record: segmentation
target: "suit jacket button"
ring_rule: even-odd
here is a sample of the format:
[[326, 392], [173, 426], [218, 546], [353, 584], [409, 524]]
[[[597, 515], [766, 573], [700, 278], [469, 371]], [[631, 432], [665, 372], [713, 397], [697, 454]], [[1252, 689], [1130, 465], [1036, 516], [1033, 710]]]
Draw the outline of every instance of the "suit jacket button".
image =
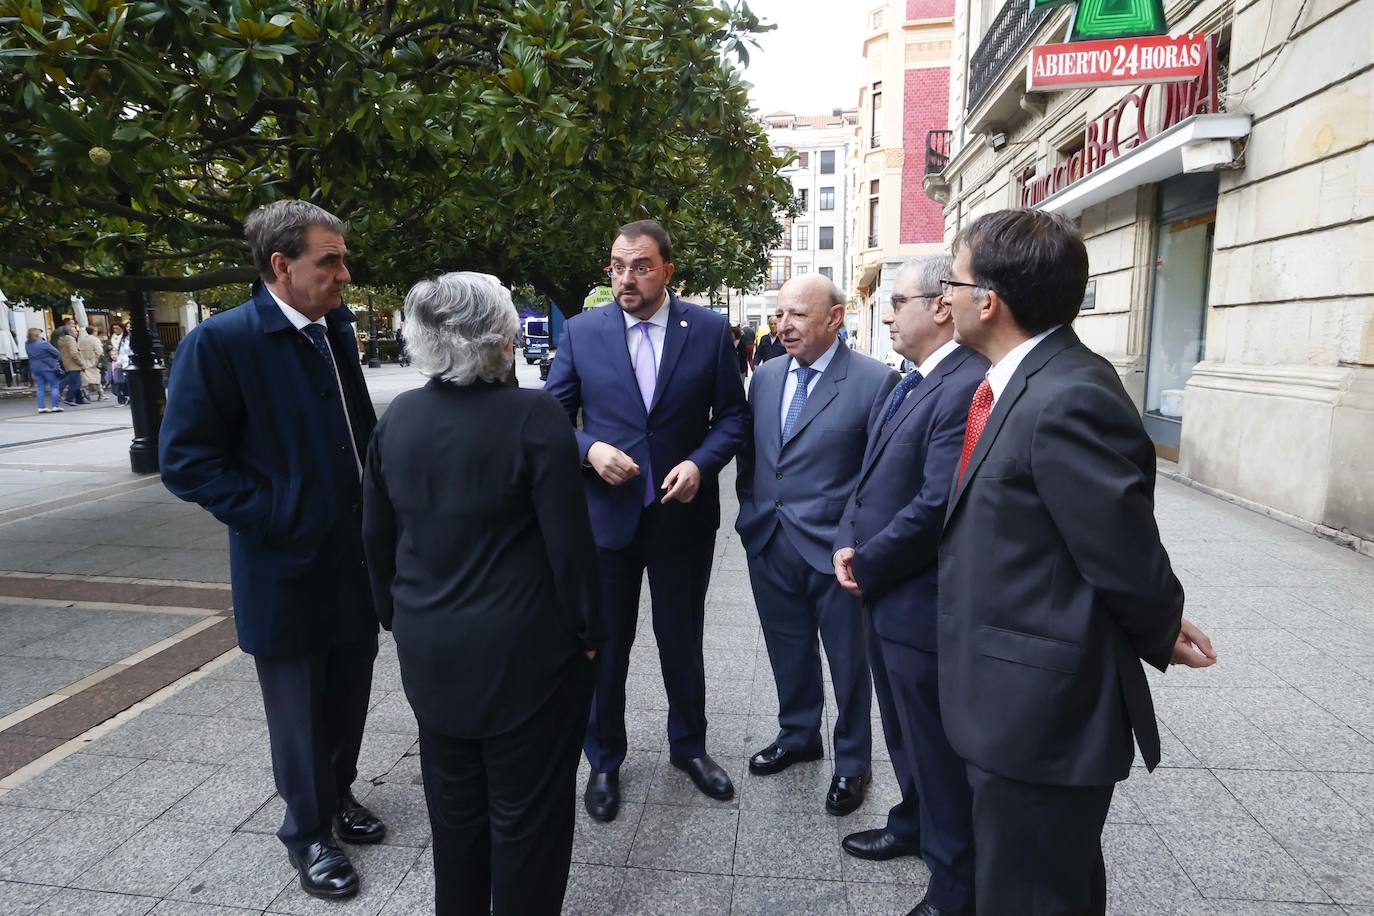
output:
[[856, 500], [855, 504], [857, 509], [858, 508], [862, 508], [862, 504], [863, 505], [861, 500]]
[[855, 541], [855, 546], [856, 548], [862, 545], [863, 542], [861, 538], [856, 538]]
[[783, 502], [779, 499], [775, 499], [775, 507], [781, 507]]
[[775, 471], [775, 478], [778, 479], [782, 479], [783, 476], [781, 471], [777, 471], [776, 473]]

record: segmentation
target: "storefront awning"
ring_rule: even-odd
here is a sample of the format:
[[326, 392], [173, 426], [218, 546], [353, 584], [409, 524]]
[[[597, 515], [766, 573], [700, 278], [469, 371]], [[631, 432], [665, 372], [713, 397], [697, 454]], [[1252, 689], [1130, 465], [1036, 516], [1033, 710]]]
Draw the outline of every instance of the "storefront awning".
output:
[[1179, 123], [1045, 199], [1037, 208], [1074, 217], [1087, 208], [1140, 186], [1155, 183], [1184, 172], [1184, 148], [1220, 140], [1234, 140], [1249, 136], [1252, 117], [1248, 114], [1223, 113], [1196, 115]]

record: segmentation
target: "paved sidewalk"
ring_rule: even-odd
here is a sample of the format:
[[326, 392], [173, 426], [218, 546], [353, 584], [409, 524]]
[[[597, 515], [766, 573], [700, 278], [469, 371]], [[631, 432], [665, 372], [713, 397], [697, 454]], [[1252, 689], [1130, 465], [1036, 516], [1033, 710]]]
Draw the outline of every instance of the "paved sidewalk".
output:
[[[1117, 794], [1105, 836], [1114, 914], [1374, 916], [1374, 561], [1166, 480], [1159, 487], [1160, 526], [1188, 593], [1188, 614], [1212, 634], [1222, 659], [1215, 669], [1152, 675], [1164, 739], [1164, 764], [1152, 775], [1138, 768]], [[282, 812], [273, 790], [261, 704], [250, 661], [234, 650], [75, 741], [76, 752], [30, 779], [0, 781], [0, 913], [237, 916], [250, 913], [424, 914], [432, 911], [432, 866], [411, 714], [401, 691], [393, 644], [384, 638], [357, 787], [392, 828], [386, 844], [356, 851], [365, 890], [350, 903], [323, 904], [300, 893], [273, 832]], [[629, 679], [631, 754], [622, 775], [625, 804], [616, 823], [596, 824], [580, 813], [567, 914], [903, 914], [917, 902], [927, 873], [913, 860], [867, 864], [842, 856], [837, 841], [848, 831], [878, 825], [895, 789], [885, 758], [877, 761], [874, 791], [860, 813], [840, 820], [822, 813], [830, 763], [803, 764], [775, 777], [750, 777], [744, 760], [775, 735], [776, 695], [749, 590], [742, 549], [728, 526], [719, 538], [706, 627], [710, 749], [737, 781], [738, 799], [720, 804], [697, 794], [666, 761], [665, 700], [648, 619], [642, 620]], [[63, 640], [34, 623], [21, 635], [0, 615], [0, 695], [12, 658], [47, 658], [70, 643], [101, 644], [98, 634]], [[109, 501], [139, 511], [166, 505], [155, 489]], [[145, 609], [146, 641], [164, 632], [166, 612]], [[216, 551], [189, 542], [140, 550]]]

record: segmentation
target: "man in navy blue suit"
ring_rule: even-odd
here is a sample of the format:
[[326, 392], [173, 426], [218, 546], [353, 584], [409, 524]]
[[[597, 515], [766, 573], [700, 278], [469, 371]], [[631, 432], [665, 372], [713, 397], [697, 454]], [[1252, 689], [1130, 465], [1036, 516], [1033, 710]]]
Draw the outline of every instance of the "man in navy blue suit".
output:
[[901, 381], [871, 429], [859, 479], [841, 521], [833, 560], [839, 584], [864, 600], [870, 618], [870, 662], [886, 740], [902, 796], [884, 827], [851, 834], [841, 843], [847, 854], [878, 860], [920, 854], [931, 871], [927, 893], [911, 914], [919, 916], [966, 913], [972, 909], [973, 871], [972, 803], [962, 760], [949, 744], [940, 717], [936, 644], [938, 547], [950, 488], [959, 460], [970, 399], [989, 366], [986, 358], [956, 343], [949, 304], [942, 299], [940, 282], [950, 271], [949, 257], [930, 257], [907, 262], [895, 278], [890, 310], [885, 314], [894, 350], [917, 365]]
[[324, 898], [348, 897], [358, 890], [358, 876], [333, 837], [352, 843], [378, 843], [386, 828], [351, 792], [368, 707], [378, 625], [372, 604], [361, 536], [361, 474], [364, 451], [376, 420], [357, 358], [353, 315], [342, 305], [341, 290], [347, 282], [345, 225], [330, 213], [305, 201], [287, 200], [253, 211], [244, 226], [262, 282], [249, 301], [192, 329], [179, 346], [159, 441], [162, 479], [171, 493], [202, 506], [228, 526], [233, 600], [240, 648], [254, 657], [266, 712], [276, 786], [287, 807], [279, 834], [306, 892]]
[[652, 618], [669, 706], [667, 729], [671, 764], [685, 771], [702, 792], [721, 801], [733, 797], [734, 788], [727, 773], [707, 755], [703, 647], [705, 602], [720, 515], [717, 476], [742, 445], [748, 426], [748, 409], [726, 318], [680, 300], [667, 289], [673, 273], [671, 241], [656, 222], [644, 220], [622, 226], [612, 246], [608, 271], [616, 304], [579, 315], [567, 322], [545, 389], [559, 399], [575, 424], [581, 413], [578, 445], [586, 466], [585, 489], [600, 566], [608, 639], [598, 658], [599, 671], [584, 749], [592, 770], [583, 800], [591, 817], [608, 822], [619, 812], [619, 769], [626, 755], [625, 684], [635, 632], [642, 576], [647, 568], [653, 605]]

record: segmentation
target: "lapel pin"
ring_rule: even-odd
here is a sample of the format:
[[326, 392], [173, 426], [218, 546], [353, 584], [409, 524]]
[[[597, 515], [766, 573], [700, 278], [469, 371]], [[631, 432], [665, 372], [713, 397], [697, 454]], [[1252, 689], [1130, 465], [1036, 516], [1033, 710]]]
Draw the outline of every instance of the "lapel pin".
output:
[[686, 328], [688, 327], [688, 323], [685, 319], [680, 322], [680, 327]]

